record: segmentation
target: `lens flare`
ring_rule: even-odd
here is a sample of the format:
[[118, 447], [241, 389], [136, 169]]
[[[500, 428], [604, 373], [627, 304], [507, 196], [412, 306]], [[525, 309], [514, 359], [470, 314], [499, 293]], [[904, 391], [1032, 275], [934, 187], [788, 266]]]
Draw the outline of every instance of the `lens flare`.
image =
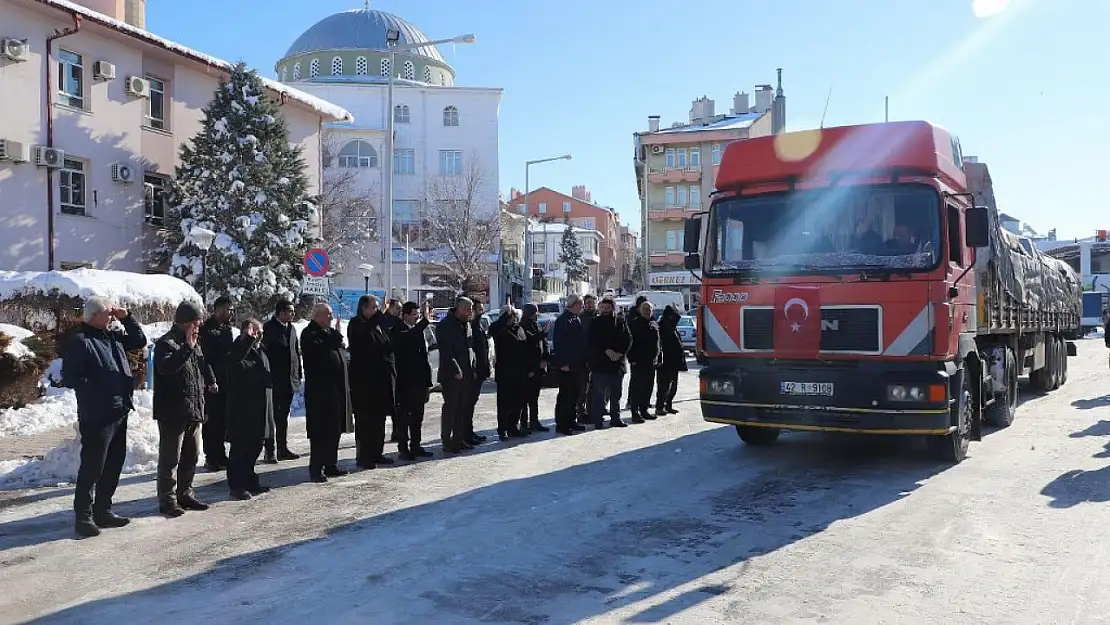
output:
[[788, 162], [795, 162], [803, 160], [815, 153], [822, 141], [822, 131], [818, 128], [809, 130], [799, 131], [775, 135], [774, 142], [774, 147], [776, 155], [780, 160]]
[[973, 0], [972, 5], [972, 12], [978, 18], [983, 19], [995, 16], [1005, 10], [1009, 4], [1011, 0]]

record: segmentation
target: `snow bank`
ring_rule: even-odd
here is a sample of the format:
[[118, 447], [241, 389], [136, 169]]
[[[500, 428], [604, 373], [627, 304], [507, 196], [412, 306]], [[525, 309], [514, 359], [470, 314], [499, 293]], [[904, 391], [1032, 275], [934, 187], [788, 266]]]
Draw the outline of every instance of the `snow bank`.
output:
[[34, 355], [33, 351], [22, 343], [24, 339], [29, 338], [34, 335], [31, 331], [15, 325], [0, 323], [0, 333], [8, 336], [13, 339], [9, 345], [5, 350], [5, 353], [17, 359], [31, 357]]
[[186, 300], [202, 304], [201, 298], [189, 284], [175, 277], [163, 274], [143, 274], [127, 272], [88, 269], [66, 271], [34, 272], [0, 271], [0, 300], [22, 295], [49, 294], [54, 291], [68, 296], [84, 299], [96, 295], [108, 297], [125, 306], [173, 307]]
[[77, 404], [75, 394], [69, 389], [48, 388], [46, 396], [19, 409], [12, 408], [0, 410], [0, 438], [11, 436], [26, 436], [44, 433], [77, 423]]

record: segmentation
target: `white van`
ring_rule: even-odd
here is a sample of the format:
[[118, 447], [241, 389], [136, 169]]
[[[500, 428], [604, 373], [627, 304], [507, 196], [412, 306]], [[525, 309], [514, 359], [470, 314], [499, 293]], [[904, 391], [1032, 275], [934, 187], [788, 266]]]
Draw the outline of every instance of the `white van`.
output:
[[635, 297], [644, 296], [651, 302], [657, 311], [661, 312], [665, 307], [669, 305], [675, 308], [678, 313], [683, 314], [686, 310], [684, 297], [682, 293], [677, 291], [655, 290], [644, 290], [637, 293]]

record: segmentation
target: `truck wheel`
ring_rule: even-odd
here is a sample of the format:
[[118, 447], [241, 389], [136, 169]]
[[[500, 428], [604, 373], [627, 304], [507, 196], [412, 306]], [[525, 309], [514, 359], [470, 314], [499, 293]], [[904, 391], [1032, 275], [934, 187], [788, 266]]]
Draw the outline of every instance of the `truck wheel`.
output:
[[1045, 339], [1045, 348], [1046, 354], [1044, 367], [1031, 371], [1029, 377], [1030, 386], [1039, 393], [1045, 393], [1051, 390], [1051, 341], [1047, 336]]
[[957, 430], [947, 435], [928, 437], [928, 444], [931, 456], [947, 463], [958, 464], [966, 458], [971, 438], [971, 421], [973, 414], [972, 398], [966, 369], [960, 374], [961, 384], [957, 391], [954, 420]]
[[1016, 414], [1017, 398], [1017, 382], [1018, 375], [1016, 361], [1013, 351], [1007, 347], [1005, 355], [1004, 370], [1005, 390], [995, 396], [995, 401], [985, 409], [985, 418], [988, 423], [999, 428], [1005, 428], [1012, 424]]
[[1069, 359], [1067, 349], [1067, 345], [1065, 341], [1061, 341], [1061, 356], [1062, 360], [1061, 373], [1060, 386], [1063, 386], [1068, 381], [1068, 361]]
[[1059, 387], [1060, 374], [1059, 345], [1059, 339], [1054, 335], [1050, 335], [1047, 339], [1048, 344], [1051, 348], [1049, 353], [1050, 357], [1047, 359], [1049, 363], [1047, 376], [1048, 390], [1051, 391]]
[[738, 436], [745, 444], [753, 446], [765, 446], [773, 444], [780, 436], [781, 430], [774, 428], [769, 428], [754, 426], [735, 425]]

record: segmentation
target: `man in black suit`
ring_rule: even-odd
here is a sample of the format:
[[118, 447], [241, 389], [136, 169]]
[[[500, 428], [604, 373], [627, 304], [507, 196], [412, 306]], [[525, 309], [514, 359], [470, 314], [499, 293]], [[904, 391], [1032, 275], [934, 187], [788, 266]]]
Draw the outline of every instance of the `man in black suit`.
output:
[[394, 432], [398, 440], [400, 458], [407, 460], [414, 460], [419, 457], [429, 457], [433, 455], [420, 445], [425, 406], [430, 396], [432, 381], [425, 332], [430, 323], [431, 307], [427, 303], [422, 311], [415, 302], [405, 302], [401, 309], [401, 323], [394, 326], [392, 332], [396, 371], [396, 405]]

